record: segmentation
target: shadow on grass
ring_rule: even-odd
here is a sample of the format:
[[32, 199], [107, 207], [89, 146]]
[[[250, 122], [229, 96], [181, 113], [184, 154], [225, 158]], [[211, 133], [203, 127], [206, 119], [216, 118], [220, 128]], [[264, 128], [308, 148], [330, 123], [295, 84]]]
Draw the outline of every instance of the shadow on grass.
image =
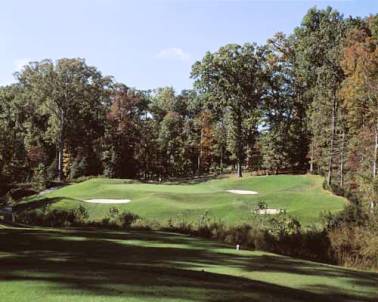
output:
[[227, 178], [231, 175], [225, 174], [222, 174], [218, 175], [214, 175], [200, 176], [188, 178], [184, 178], [172, 179], [168, 180], [163, 184], [172, 185], [182, 185], [189, 184], [187, 185], [203, 183], [208, 181], [217, 179], [218, 180]]
[[125, 183], [136, 183], [153, 184], [174, 185], [192, 185], [207, 182], [211, 180], [228, 178], [231, 174], [221, 174], [217, 175], [207, 175], [201, 176], [187, 177], [171, 178], [163, 179], [162, 181], [152, 180], [125, 180]]
[[27, 202], [18, 204], [14, 206], [14, 211], [17, 213], [24, 212], [22, 211], [32, 210], [40, 208], [45, 208], [49, 206], [50, 205], [54, 204], [63, 200], [75, 201], [79, 201], [81, 200], [66, 197], [62, 197], [58, 196], [59, 197], [47, 198], [43, 198], [32, 201]]
[[224, 254], [211, 248], [220, 246], [197, 239], [163, 232], [130, 232], [126, 233], [109, 231], [86, 230], [20, 229], [0, 229], [0, 280], [7, 281], [43, 282], [50, 285], [49, 295], [65, 295], [69, 297], [79, 292], [89, 296], [137, 298], [142, 301], [148, 297], [163, 301], [170, 299], [198, 301], [331, 301], [376, 301], [375, 297], [371, 297], [322, 284], [315, 284], [311, 287], [296, 289], [241, 277], [206, 271], [207, 267], [220, 266], [225, 270], [238, 269], [244, 272], [273, 272], [315, 276], [328, 276], [334, 278], [347, 278], [354, 284], [359, 284], [374, 292], [378, 282], [378, 274], [346, 270], [341, 268], [323, 266], [309, 262], [269, 254], [248, 256]]

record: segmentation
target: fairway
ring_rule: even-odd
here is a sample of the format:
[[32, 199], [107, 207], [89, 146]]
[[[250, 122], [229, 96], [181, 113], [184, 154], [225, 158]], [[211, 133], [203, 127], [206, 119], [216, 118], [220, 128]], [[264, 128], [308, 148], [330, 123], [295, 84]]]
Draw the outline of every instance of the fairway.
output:
[[119, 232], [94, 230], [68, 230], [33, 228], [12, 228], [2, 227], [0, 231], [0, 302], [12, 302], [43, 301], [47, 302], [80, 301], [84, 302], [117, 301], [241, 301], [312, 301], [376, 301], [378, 288], [378, 274], [353, 270], [310, 262], [263, 252], [239, 251], [224, 245], [176, 234], [159, 232]]
[[[190, 222], [197, 222], [204, 213], [215, 220], [220, 220], [229, 225], [247, 223], [253, 218], [252, 213], [260, 200], [266, 202], [270, 208], [285, 209], [287, 213], [297, 218], [304, 225], [319, 224], [319, 215], [323, 212], [335, 212], [341, 210], [346, 203], [345, 199], [334, 195], [322, 189], [322, 178], [318, 176], [304, 175], [277, 175], [275, 176], [247, 176], [241, 179], [231, 176], [199, 182], [191, 182], [156, 184], [150, 184], [127, 180], [96, 178], [77, 184], [70, 185], [42, 196], [36, 196], [25, 200], [19, 205], [18, 209], [41, 207], [49, 203], [52, 208], [74, 208], [80, 205], [84, 206], [88, 211], [90, 220], [102, 220], [108, 213], [110, 208], [116, 207], [122, 210], [131, 212], [149, 221], [157, 221], [162, 225], [166, 224], [169, 219], [184, 220]], [[101, 204], [84, 202], [92, 199], [124, 199], [131, 200], [126, 204]], [[246, 190], [256, 192], [258, 194], [234, 194], [227, 190]]]

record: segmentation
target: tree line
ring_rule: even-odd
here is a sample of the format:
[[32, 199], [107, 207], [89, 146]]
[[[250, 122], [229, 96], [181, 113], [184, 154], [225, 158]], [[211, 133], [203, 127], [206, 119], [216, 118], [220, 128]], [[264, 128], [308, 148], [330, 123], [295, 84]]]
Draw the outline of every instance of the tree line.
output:
[[346, 18], [330, 7], [322, 10], [311, 8], [291, 35], [277, 33], [263, 45], [253, 43], [225, 45], [214, 52], [208, 52], [192, 68], [193, 88], [177, 93], [170, 86], [144, 92], [115, 81], [112, 77], [104, 76], [97, 68], [87, 65], [84, 59], [66, 59], [31, 62], [16, 74], [16, 84], [0, 87], [0, 185], [5, 192], [8, 184], [20, 182], [31, 182], [42, 188], [51, 180], [71, 180], [82, 176], [99, 175], [122, 178], [163, 179], [174, 177], [190, 177], [211, 172], [220, 172], [231, 166], [241, 178], [243, 170], [267, 173], [279, 173], [283, 171], [307, 171], [325, 176], [327, 186], [339, 192], [355, 194], [371, 209], [377, 201], [378, 105], [378, 15], [361, 18]]

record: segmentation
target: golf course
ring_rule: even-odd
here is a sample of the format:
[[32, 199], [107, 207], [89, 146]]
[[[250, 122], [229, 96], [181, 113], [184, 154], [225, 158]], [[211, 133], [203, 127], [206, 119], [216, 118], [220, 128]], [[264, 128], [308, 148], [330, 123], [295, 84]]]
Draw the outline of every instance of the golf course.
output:
[[107, 216], [110, 208], [115, 208], [135, 214], [149, 221], [155, 221], [164, 226], [170, 219], [183, 220], [190, 222], [196, 222], [205, 212], [213, 220], [222, 222], [228, 225], [247, 223], [253, 219], [253, 214], [259, 202], [265, 202], [269, 208], [285, 210], [287, 214], [297, 219], [304, 226], [320, 224], [320, 213], [334, 213], [343, 209], [347, 203], [346, 199], [336, 196], [322, 188], [323, 179], [319, 176], [309, 175], [246, 176], [242, 179], [230, 175], [212, 179], [194, 179], [190, 181], [174, 182], [168, 182], [160, 184], [117, 179], [95, 178], [79, 183], [66, 186], [42, 195], [33, 196], [24, 200], [18, 204], [16, 208], [20, 212], [30, 209], [42, 208], [48, 205], [52, 209], [72, 209], [82, 206], [87, 210], [90, 221], [99, 221]]
[[39, 300], [49, 302], [74, 301], [86, 302], [115, 301], [241, 301], [334, 301], [376, 301], [378, 274], [316, 263], [258, 251], [236, 250], [229, 246], [173, 233], [155, 232], [125, 232], [107, 231], [95, 229], [69, 230], [46, 228], [27, 228], [0, 226], [0, 301], [5, 302], [17, 301], [22, 302]]
[[378, 1], [310, 0], [267, 0], [261, 1], [199, 0], [116, 0], [46, 1], [4, 0], [0, 12], [1, 53], [0, 86], [0, 302], [378, 302]]
[[[378, 274], [374, 272], [356, 270], [308, 261], [257, 250], [249, 250], [241, 246], [240, 250], [231, 245], [172, 232], [97, 228], [93, 227], [67, 228], [34, 227], [14, 224], [0, 224], [0, 260], [0, 301], [8, 302], [17, 301], [21, 302], [42, 300], [47, 302], [74, 301], [92, 302], [113, 301], [262, 301], [376, 301]], [[194, 222], [205, 211], [215, 220], [219, 220], [229, 225], [238, 225], [250, 222], [253, 217], [252, 212], [260, 201], [266, 202], [270, 208], [282, 209], [306, 225], [320, 224], [320, 212], [338, 213], [348, 202], [344, 199], [322, 189], [322, 177], [310, 175], [245, 176], [241, 179], [228, 174], [219, 177], [195, 179], [177, 182], [147, 183], [131, 180], [95, 178], [72, 184], [23, 199], [16, 207], [17, 213], [44, 208], [68, 210], [81, 206], [85, 208], [91, 221], [99, 221], [107, 216], [112, 208], [136, 214], [148, 221], [158, 221], [163, 225], [173, 218]]]

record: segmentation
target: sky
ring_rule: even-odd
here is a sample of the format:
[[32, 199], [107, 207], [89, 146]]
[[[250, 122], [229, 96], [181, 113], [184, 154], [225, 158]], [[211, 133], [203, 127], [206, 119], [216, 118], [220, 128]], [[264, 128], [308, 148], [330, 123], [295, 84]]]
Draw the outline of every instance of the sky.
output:
[[191, 66], [194, 62], [201, 59], [206, 51], [215, 51], [224, 44], [252, 42], [263, 43], [276, 32], [291, 33], [301, 22], [308, 9], [314, 6], [323, 8], [329, 5], [338, 10], [346, 16], [367, 16], [378, 12], [378, 0], [343, 0], [333, 1], [317, 0], [188, 0], [59, 0], [0, 0], [0, 85], [5, 85], [15, 82], [14, 73], [30, 61], [39, 61], [46, 58], [55, 60], [61, 58], [85, 58], [88, 65], [96, 66], [103, 74], [113, 76], [116, 81], [138, 89], [152, 89], [165, 86], [172, 86], [177, 91], [193, 87], [190, 77]]

